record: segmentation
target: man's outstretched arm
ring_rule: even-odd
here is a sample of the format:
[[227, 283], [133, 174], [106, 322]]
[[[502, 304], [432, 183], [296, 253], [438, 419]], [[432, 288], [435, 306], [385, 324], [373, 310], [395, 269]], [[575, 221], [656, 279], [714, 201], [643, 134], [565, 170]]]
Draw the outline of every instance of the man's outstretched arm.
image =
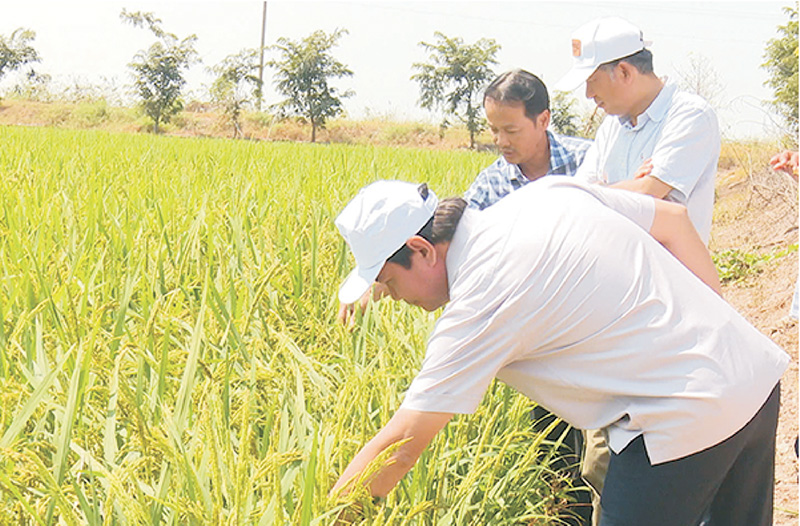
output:
[[687, 209], [682, 205], [654, 198], [655, 212], [650, 234], [666, 248], [691, 271], [716, 292], [721, 295], [719, 277], [708, 250], [690, 220]]
[[453, 413], [439, 413], [415, 411], [400, 408], [390, 420], [361, 450], [352, 460], [330, 492], [335, 492], [362, 473], [372, 460], [391, 445], [404, 440], [408, 440], [399, 446], [386, 465], [365, 483], [369, 486], [371, 496], [385, 497], [413, 466], [421, 454], [433, 438], [452, 418]]

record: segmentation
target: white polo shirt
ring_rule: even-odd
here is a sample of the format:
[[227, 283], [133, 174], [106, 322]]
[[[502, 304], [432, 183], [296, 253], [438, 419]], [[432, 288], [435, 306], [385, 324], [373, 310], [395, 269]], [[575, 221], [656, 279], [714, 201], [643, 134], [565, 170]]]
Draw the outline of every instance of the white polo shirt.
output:
[[632, 126], [628, 120], [608, 115], [598, 130], [595, 140], [575, 176], [579, 180], [609, 184], [631, 179], [646, 159], [653, 158], [653, 169], [650, 175], [673, 187], [664, 199], [687, 205], [691, 220], [705, 243], [709, 240], [713, 212], [714, 183], [720, 151], [720, 135], [717, 118], [712, 108], [699, 96], [679, 91], [675, 83], [667, 82], [659, 94], [643, 114], [638, 117], [636, 126]]
[[788, 363], [788, 356], [696, 277], [648, 234], [654, 211], [653, 197], [576, 182], [570, 177], [550, 176], [531, 183], [483, 211], [466, 210], [447, 252], [446, 263], [451, 300], [434, 327], [421, 369], [408, 391], [401, 407], [423, 411], [474, 413], [493, 377], [504, 381], [576, 427], [588, 429], [608, 428], [610, 448], [618, 453], [635, 437], [642, 434], [652, 463], [678, 459], [721, 442], [743, 427], [767, 398]]

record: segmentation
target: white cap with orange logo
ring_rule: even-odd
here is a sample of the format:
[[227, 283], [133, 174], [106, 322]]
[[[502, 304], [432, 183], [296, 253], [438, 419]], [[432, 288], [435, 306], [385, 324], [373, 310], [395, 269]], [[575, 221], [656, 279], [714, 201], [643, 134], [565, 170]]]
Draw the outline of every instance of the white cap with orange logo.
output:
[[573, 68], [555, 85], [555, 89], [562, 91], [572, 91], [579, 86], [602, 64], [635, 54], [650, 45], [651, 42], [643, 40], [642, 31], [637, 27], [624, 19], [616, 17], [609, 17], [595, 20], [583, 25], [573, 33], [572, 40]]

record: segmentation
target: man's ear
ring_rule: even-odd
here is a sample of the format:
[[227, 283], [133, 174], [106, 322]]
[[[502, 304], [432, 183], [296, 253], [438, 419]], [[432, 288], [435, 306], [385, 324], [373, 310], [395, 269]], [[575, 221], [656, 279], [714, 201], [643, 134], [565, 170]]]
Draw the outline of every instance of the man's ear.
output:
[[416, 235], [406, 240], [406, 246], [413, 252], [419, 254], [428, 264], [435, 264], [438, 258], [438, 255], [431, 242], [420, 236]]
[[549, 125], [551, 117], [551, 113], [549, 109], [545, 109], [536, 117], [536, 121], [537, 127], [547, 129]]
[[621, 62], [617, 65], [618, 71], [617, 73], [624, 82], [628, 83], [634, 78], [634, 74], [638, 73], [638, 71], [635, 67], [630, 64], [626, 62]]

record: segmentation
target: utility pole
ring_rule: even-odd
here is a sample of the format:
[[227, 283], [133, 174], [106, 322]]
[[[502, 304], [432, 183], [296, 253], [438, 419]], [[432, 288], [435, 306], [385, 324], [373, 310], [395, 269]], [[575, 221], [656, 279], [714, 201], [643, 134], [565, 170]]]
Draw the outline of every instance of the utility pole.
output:
[[263, 3], [262, 25], [261, 30], [260, 61], [259, 64], [259, 85], [257, 105], [257, 110], [261, 112], [263, 93], [263, 81], [264, 59], [265, 36], [266, 28], [267, 4], [266, 0]]

